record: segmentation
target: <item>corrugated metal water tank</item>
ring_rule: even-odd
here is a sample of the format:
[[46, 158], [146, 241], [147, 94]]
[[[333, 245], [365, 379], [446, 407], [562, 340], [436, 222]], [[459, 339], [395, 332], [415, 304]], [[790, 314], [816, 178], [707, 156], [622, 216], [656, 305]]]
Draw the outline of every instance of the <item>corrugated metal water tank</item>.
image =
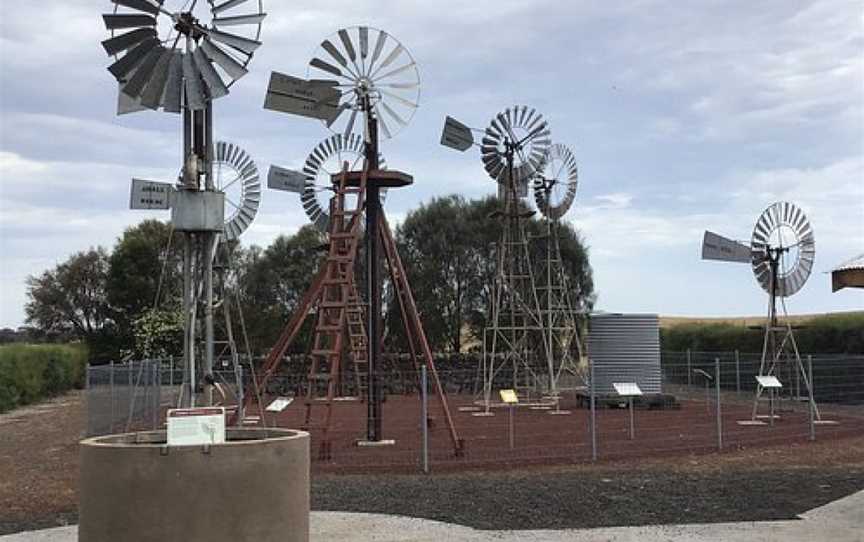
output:
[[614, 394], [613, 382], [636, 382], [645, 394], [661, 394], [661, 381], [659, 319], [656, 314], [639, 314], [595, 313], [590, 316], [588, 343], [588, 354], [594, 365], [595, 391], [598, 395], [609, 395]]

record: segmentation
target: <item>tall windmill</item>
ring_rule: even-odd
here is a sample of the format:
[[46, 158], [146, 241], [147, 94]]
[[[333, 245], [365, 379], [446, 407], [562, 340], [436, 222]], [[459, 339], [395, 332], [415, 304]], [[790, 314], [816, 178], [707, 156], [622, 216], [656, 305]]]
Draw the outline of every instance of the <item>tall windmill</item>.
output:
[[577, 312], [582, 312], [583, 307], [577, 307], [573, 300], [574, 289], [581, 285], [571, 283], [564, 268], [560, 244], [560, 221], [575, 201], [578, 184], [578, 166], [574, 155], [570, 149], [561, 144], [554, 144], [549, 148], [544, 166], [534, 177], [533, 187], [536, 206], [545, 218], [546, 231], [545, 242], [545, 256], [541, 284], [538, 289], [544, 294], [540, 296], [541, 310], [546, 329], [547, 353], [550, 373], [549, 394], [557, 400], [560, 392], [561, 379], [568, 376], [572, 379], [579, 376], [578, 367], [582, 351], [578, 325], [579, 321]]
[[[801, 289], [811, 274], [815, 257], [815, 244], [813, 230], [804, 212], [792, 203], [777, 202], [765, 209], [756, 222], [749, 245], [706, 231], [703, 239], [702, 252], [703, 259], [743, 263], [750, 263], [756, 280], [768, 295], [768, 307], [764, 330], [763, 346], [752, 413], [752, 422], [756, 422], [761, 397], [767, 388], [773, 399], [775, 383], [766, 388], [769, 381], [764, 377], [775, 377], [780, 385], [788, 388], [793, 378], [800, 377], [808, 391], [812, 391], [808, 373], [804, 366], [787, 313], [785, 299]], [[817, 419], [820, 419], [819, 411], [811, 393], [808, 399]], [[778, 299], [784, 320], [780, 320], [778, 312]]]
[[[547, 393], [551, 391], [554, 372], [550, 364], [544, 321], [535, 280], [525, 223], [533, 214], [521, 201], [528, 196], [529, 181], [543, 166], [551, 143], [548, 124], [536, 109], [525, 106], [514, 106], [496, 115], [485, 130], [480, 144], [481, 158], [487, 173], [497, 183], [501, 209], [495, 214], [501, 219], [501, 232], [497, 246], [496, 272], [489, 323], [484, 331], [483, 394], [484, 414], [489, 415], [493, 389], [505, 369], [510, 369], [508, 384], [526, 395], [538, 388]], [[463, 151], [475, 144], [471, 128], [447, 116], [441, 140], [443, 145]]]
[[[457, 434], [395, 242], [380, 204], [384, 190], [410, 185], [414, 180], [405, 173], [384, 169], [379, 150], [379, 132], [389, 139], [410, 121], [419, 100], [419, 75], [415, 61], [400, 42], [382, 30], [361, 26], [339, 30], [321, 43], [309, 65], [308, 80], [273, 72], [264, 108], [320, 119], [336, 133], [313, 149], [301, 172], [274, 167], [268, 176], [268, 185], [298, 192], [311, 221], [328, 234], [329, 244], [327, 258], [264, 363], [259, 388], [263, 388], [277, 370], [307, 315], [314, 311], [315, 321], [305, 402], [307, 426], [320, 441], [320, 456], [329, 457], [331, 445], [329, 430], [338, 393], [349, 386], [342, 380], [349, 357], [354, 366], [356, 394], [365, 401], [367, 410], [365, 443], [383, 443], [381, 346], [382, 342], [382, 260], [387, 264], [414, 362], [428, 366], [455, 451], [459, 453], [463, 444]], [[361, 249], [365, 257], [366, 297], [361, 299], [354, 271]], [[325, 192], [334, 194], [326, 206], [319, 198]]]
[[[228, 95], [230, 86], [247, 73], [247, 67], [260, 43], [261, 24], [265, 16], [261, 1], [237, 0], [199, 2], [154, 0], [111, 0], [115, 10], [102, 18], [112, 36], [102, 42], [104, 50], [116, 60], [107, 68], [119, 82], [118, 114], [150, 109], [183, 114], [183, 167], [176, 191], [164, 183], [137, 183], [141, 194], [160, 192], [169, 195], [163, 202], [172, 209], [172, 226], [184, 236], [183, 292], [184, 308], [184, 361], [189, 404], [194, 405], [197, 386], [204, 382], [205, 403], [212, 404], [212, 375], [214, 351], [213, 300], [213, 263], [219, 236], [224, 230], [225, 196], [217, 187], [214, 179], [213, 100]], [[199, 304], [204, 312], [205, 328], [202, 379], [196, 369], [196, 348], [198, 341], [195, 325]], [[148, 198], [136, 197], [133, 181], [133, 205]]]

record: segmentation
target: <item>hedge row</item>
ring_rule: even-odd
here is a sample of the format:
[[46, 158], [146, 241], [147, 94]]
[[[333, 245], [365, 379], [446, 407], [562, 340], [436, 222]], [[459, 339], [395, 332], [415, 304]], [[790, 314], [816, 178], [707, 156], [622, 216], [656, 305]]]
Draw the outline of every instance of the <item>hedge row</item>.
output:
[[15, 344], [0, 346], [0, 413], [19, 406], [29, 404], [44, 398], [58, 395], [70, 389], [84, 387], [87, 361], [87, 349], [80, 345], [42, 345]]
[[[711, 324], [685, 323], [661, 330], [661, 342], [663, 350], [674, 351], [683, 351], [689, 349], [696, 351], [724, 351], [761, 352], [764, 338], [764, 331], [731, 324]], [[864, 354], [864, 313], [850, 313], [819, 316], [793, 325], [801, 328], [796, 330], [795, 337], [799, 350], [804, 353], [837, 354]]]

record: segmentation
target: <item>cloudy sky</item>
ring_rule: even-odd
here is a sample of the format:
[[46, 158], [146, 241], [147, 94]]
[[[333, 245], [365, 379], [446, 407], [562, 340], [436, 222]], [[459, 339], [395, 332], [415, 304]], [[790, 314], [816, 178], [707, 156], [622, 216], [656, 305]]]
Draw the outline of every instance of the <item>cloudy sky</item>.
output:
[[[573, 148], [580, 164], [580, 185], [576, 204], [566, 218], [580, 229], [590, 247], [600, 309], [673, 315], [738, 315], [763, 313], [766, 300], [747, 266], [699, 261], [701, 234], [707, 228], [737, 239], [748, 239], [758, 214], [775, 200], [791, 200], [806, 211], [815, 229], [817, 256], [813, 277], [789, 303], [791, 313], [862, 309], [862, 291], [831, 292], [827, 270], [864, 250], [864, 30], [860, 1], [799, 2], [794, 0], [677, 2], [642, 0], [575, 2], [492, 0], [417, 2], [384, 0], [318, 1], [265, 0], [264, 45], [251, 63], [252, 72], [216, 103], [216, 137], [240, 144], [255, 156], [263, 173], [271, 163], [295, 167], [327, 133], [318, 122], [262, 110], [263, 97], [271, 69], [302, 76], [317, 44], [341, 27], [363, 24], [385, 29], [408, 48], [420, 65], [421, 104], [410, 126], [381, 147], [390, 166], [414, 174], [415, 186], [391, 194], [386, 205], [393, 222], [430, 197], [459, 193], [471, 199], [495, 192], [495, 185], [485, 174], [476, 148], [462, 154], [438, 145], [443, 119], [449, 114], [474, 127], [485, 127], [496, 112], [514, 104], [532, 104], [550, 121], [553, 139]], [[171, 180], [181, 166], [179, 120], [175, 115], [151, 112], [115, 117], [117, 87], [100, 43], [106, 36], [99, 13], [111, 11], [109, 0], [47, 0], [39, 2], [5, 2], [0, 32], [0, 327], [23, 324], [26, 279], [93, 245], [112, 246], [125, 227], [147, 217], [168, 215], [127, 210], [131, 176]], [[306, 220], [296, 195], [271, 191], [243, 242], [266, 245], [279, 233], [295, 231]]]

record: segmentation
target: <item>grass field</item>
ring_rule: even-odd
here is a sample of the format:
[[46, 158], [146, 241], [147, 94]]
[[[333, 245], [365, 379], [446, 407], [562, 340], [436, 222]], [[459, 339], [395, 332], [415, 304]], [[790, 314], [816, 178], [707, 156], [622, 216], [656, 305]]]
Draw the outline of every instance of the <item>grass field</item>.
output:
[[[695, 317], [673, 316], [660, 316], [660, 328], [668, 328], [684, 324], [726, 324], [743, 327], [764, 325], [766, 315], [728, 317]], [[819, 313], [792, 315], [787, 317], [790, 322], [794, 324], [800, 324], [820, 317], [829, 316], [846, 315], [851, 316], [855, 315], [864, 316], [864, 311], [847, 311], [843, 312]]]

